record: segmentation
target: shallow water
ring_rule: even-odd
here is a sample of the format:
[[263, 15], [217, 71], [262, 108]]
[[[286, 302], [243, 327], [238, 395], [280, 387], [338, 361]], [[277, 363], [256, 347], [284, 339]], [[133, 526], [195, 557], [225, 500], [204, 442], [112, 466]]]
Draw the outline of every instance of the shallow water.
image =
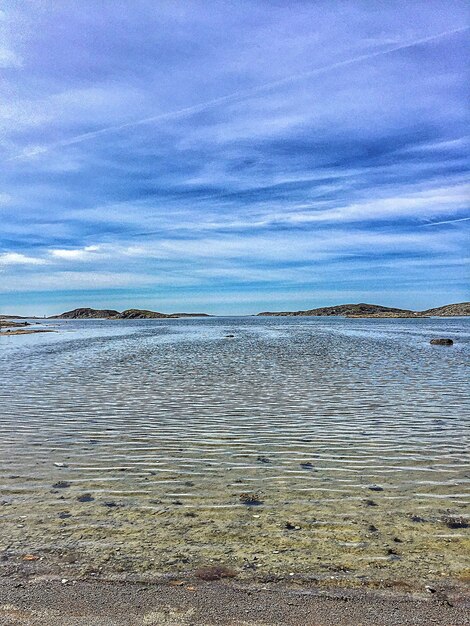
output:
[[[438, 578], [464, 579], [468, 574], [468, 513], [470, 472], [466, 447], [470, 406], [466, 365], [470, 351], [470, 318], [405, 320], [318, 318], [212, 318], [206, 319], [126, 321], [46, 321], [60, 332], [0, 338], [0, 547], [4, 568], [21, 561], [27, 553], [40, 557], [41, 566], [57, 572], [72, 566], [78, 573], [149, 577], [221, 562], [249, 577], [267, 574], [308, 574], [324, 580], [416, 582]], [[430, 337], [451, 336], [456, 343], [451, 348], [429, 345]], [[244, 504], [243, 493], [261, 504]]]

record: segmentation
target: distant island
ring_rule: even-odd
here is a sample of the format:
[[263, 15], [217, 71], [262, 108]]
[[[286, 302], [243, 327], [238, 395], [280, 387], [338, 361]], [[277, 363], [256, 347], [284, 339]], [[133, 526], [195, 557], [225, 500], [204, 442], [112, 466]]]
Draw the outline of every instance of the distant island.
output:
[[171, 319], [189, 317], [212, 317], [204, 313], [180, 313], [166, 314], [149, 310], [131, 309], [125, 310], [121, 312], [114, 310], [104, 309], [100, 310], [89, 308], [78, 308], [58, 315], [51, 316], [47, 319], [108, 319], [112, 320], [145, 319]]
[[470, 316], [470, 302], [463, 302], [430, 309], [422, 311], [416, 311], [363, 303], [353, 304], [346, 304], [334, 306], [317, 308], [308, 310], [289, 312], [263, 312], [258, 314], [258, 316], [338, 316], [366, 318], [413, 318], [437, 316], [439, 317], [456, 316]]
[[[470, 302], [462, 302], [429, 309], [422, 311], [416, 311], [365, 303], [347, 304], [296, 311], [270, 312], [261, 312], [256, 316], [338, 316], [352, 318], [411, 318], [470, 316]], [[78, 308], [48, 317], [47, 319], [81, 320], [92, 319], [121, 320], [154, 319], [207, 318], [214, 316], [204, 313], [173, 313], [169, 314], [143, 309], [128, 309], [121, 312], [117, 310], [111, 309]], [[19, 334], [35, 332], [41, 332], [38, 330], [21, 328], [21, 326], [30, 326], [26, 322], [20, 323], [12, 321], [23, 319], [44, 319], [44, 318], [9, 315], [0, 314], [0, 331], [10, 328], [11, 333], [13, 329]]]

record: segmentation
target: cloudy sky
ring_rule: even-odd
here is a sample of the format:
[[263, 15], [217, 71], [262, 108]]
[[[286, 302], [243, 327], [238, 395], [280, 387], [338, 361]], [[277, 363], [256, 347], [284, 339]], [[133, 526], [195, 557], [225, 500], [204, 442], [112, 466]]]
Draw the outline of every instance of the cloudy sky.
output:
[[420, 309], [468, 299], [469, 216], [467, 94], [465, 75], [469, 35], [465, 3], [454, 0], [325, 1], [235, 0], [143, 0], [100, 2], [93, 0], [5, 0], [0, 15], [0, 313], [51, 314], [79, 306], [242, 313], [301, 308], [362, 301]]

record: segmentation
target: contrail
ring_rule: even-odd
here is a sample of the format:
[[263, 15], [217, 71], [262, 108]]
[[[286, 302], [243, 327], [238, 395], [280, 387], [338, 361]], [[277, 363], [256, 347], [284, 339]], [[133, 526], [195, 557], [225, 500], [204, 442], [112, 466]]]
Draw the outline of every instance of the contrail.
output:
[[435, 222], [430, 222], [426, 224], [422, 224], [422, 226], [433, 226], [437, 225], [454, 223], [459, 222], [466, 221], [470, 220], [470, 217], [462, 217], [464, 218], [459, 218]]
[[354, 57], [325, 66], [270, 82], [261, 84], [249, 89], [229, 94], [195, 105], [122, 124], [105, 127], [101, 129], [77, 135], [73, 137], [45, 145], [24, 150], [19, 154], [5, 160], [10, 161], [25, 158], [44, 153], [52, 149], [72, 145], [110, 133], [147, 124], [183, 117], [209, 109], [228, 102], [234, 102], [275, 88], [329, 72], [333, 70], [392, 53], [466, 31], [470, 27], [462, 27], [422, 38], [383, 50]]

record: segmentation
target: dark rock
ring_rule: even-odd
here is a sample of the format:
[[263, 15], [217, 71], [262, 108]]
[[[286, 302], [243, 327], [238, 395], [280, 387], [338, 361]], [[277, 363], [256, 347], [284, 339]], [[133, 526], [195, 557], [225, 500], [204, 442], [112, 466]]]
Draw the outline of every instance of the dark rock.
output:
[[290, 521], [287, 521], [284, 526], [285, 529], [288, 530], [300, 530], [300, 526], [292, 524]]
[[257, 459], [257, 461], [264, 464], [268, 464], [272, 462], [268, 457], [262, 456], [258, 456]]
[[435, 338], [430, 340], [430, 344], [433, 345], [438, 345], [449, 346], [453, 345], [453, 340], [449, 338]]
[[232, 334], [228, 334], [224, 337], [229, 338], [233, 338], [236, 336]]
[[453, 529], [461, 529], [468, 528], [469, 524], [468, 520], [463, 517], [457, 517], [449, 516], [451, 517], [447, 517], [443, 520], [447, 527]]
[[94, 497], [93, 497], [89, 493], [78, 496], [76, 499], [80, 502], [89, 502], [94, 501]]
[[245, 504], [247, 506], [257, 506], [263, 504], [263, 499], [262, 501], [261, 496], [255, 493], [242, 493], [239, 497], [241, 503]]
[[365, 499], [364, 502], [365, 505], [370, 507], [374, 507], [379, 505], [374, 501], [375, 500], [370, 499]]
[[308, 461], [304, 461], [306, 462], [302, 462], [299, 464], [302, 469], [313, 469], [314, 467], [312, 463]]
[[383, 487], [375, 485], [368, 486], [369, 490], [376, 492], [382, 492], [384, 490]]
[[57, 516], [61, 519], [66, 519], [72, 517], [72, 515], [70, 513], [66, 512], [62, 512]]
[[55, 483], [51, 486], [55, 489], [59, 489], [68, 488], [71, 486], [71, 483], [66, 481], [59, 481]]
[[371, 532], [378, 532], [378, 529], [375, 525], [371, 524], [368, 526], [368, 530]]

